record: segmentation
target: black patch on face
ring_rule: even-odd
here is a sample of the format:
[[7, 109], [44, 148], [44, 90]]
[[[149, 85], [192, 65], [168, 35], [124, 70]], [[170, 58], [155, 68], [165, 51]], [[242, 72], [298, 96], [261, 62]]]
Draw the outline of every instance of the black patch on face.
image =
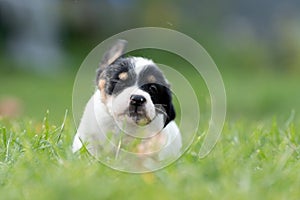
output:
[[[109, 95], [116, 95], [118, 94], [126, 88], [135, 84], [136, 78], [136, 74], [132, 65], [129, 59], [127, 58], [119, 58], [113, 63], [105, 68], [104, 71], [98, 72], [97, 79], [98, 83], [100, 79], [104, 79], [106, 81], [105, 88], [105, 92]], [[119, 77], [120, 74], [125, 72], [128, 76], [125, 80], [121, 80]]]
[[[169, 84], [166, 82], [164, 77], [161, 71], [155, 66], [147, 66], [146, 68], [141, 71], [138, 77], [138, 84], [141, 89], [147, 92], [150, 96], [153, 103], [154, 103], [157, 110], [159, 112], [161, 111], [165, 113], [165, 118], [166, 116], [164, 127], [171, 121], [175, 119], [175, 112], [174, 107], [172, 103], [172, 96], [171, 91], [169, 87]], [[148, 77], [151, 77], [149, 76], [154, 76], [156, 81], [154, 82], [149, 82]]]

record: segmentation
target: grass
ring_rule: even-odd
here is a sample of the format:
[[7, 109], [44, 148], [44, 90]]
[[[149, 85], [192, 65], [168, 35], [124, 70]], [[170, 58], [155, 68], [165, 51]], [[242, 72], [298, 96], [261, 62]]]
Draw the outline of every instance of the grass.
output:
[[[300, 109], [299, 82], [299, 76], [265, 72], [261, 73], [240, 73], [233, 70], [221, 69], [227, 93], [228, 107], [227, 121], [220, 139], [213, 151], [205, 159], [198, 159], [197, 154], [204, 138], [199, 134], [205, 130], [202, 124], [198, 137], [187, 152], [174, 164], [162, 170], [153, 173], [143, 174], [131, 174], [118, 172], [104, 166], [84, 151], [75, 154], [71, 153], [71, 144], [75, 131], [71, 111], [64, 117], [65, 110], [70, 109], [73, 77], [64, 75], [53, 78], [42, 78], [36, 75], [20, 73], [0, 73], [0, 97], [14, 96], [23, 101], [24, 113], [20, 118], [12, 119], [0, 119], [0, 199], [46, 199], [154, 199], [298, 199], [300, 195], [300, 120], [297, 114]], [[207, 91], [199, 89], [200, 106], [205, 106], [207, 98]], [[203, 86], [195, 85], [197, 89]], [[194, 80], [191, 72], [189, 76]]]
[[187, 152], [174, 164], [162, 170], [153, 173], [143, 174], [129, 174], [115, 171], [104, 166], [84, 151], [76, 154], [71, 153], [71, 143], [74, 131], [70, 118], [66, 117], [61, 125], [50, 124], [48, 120], [49, 117], [47, 113], [43, 122], [34, 122], [26, 120], [17, 121], [1, 119], [0, 124], [0, 199], [122, 199], [126, 198], [135, 199], [298, 199], [300, 195], [300, 136], [297, 132], [300, 127], [300, 123], [293, 116], [284, 123], [275, 120], [268, 122], [251, 122], [239, 121], [226, 123], [222, 136], [216, 147], [206, 159], [198, 159], [197, 153], [204, 137], [198, 137]]

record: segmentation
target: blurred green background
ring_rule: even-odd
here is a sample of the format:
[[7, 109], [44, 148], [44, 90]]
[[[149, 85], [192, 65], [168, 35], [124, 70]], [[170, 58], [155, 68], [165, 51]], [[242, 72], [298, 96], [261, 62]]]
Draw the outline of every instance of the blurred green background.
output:
[[[261, 120], [276, 116], [286, 119], [294, 109], [297, 113], [300, 109], [300, 95], [299, 91], [300, 75], [300, 2], [295, 0], [279, 1], [261, 1], [257, 0], [249, 1], [181, 1], [177, 0], [157, 1], [124, 0], [60, 1], [36, 1], [0, 0], [0, 115], [12, 118], [21, 117], [39, 120], [45, 115], [46, 110], [50, 110], [50, 120], [56, 123], [61, 121], [66, 109], [71, 110], [72, 96], [72, 89], [77, 70], [88, 53], [101, 42], [112, 35], [132, 28], [148, 26], [156, 26], [168, 28], [183, 32], [199, 42], [208, 52], [216, 63], [223, 77], [226, 89], [228, 101], [228, 107], [227, 120], [238, 119]], [[175, 67], [184, 63], [175, 59], [173, 55], [159, 52], [146, 51], [142, 54], [147, 57], [156, 56], [155, 61], [162, 59], [167, 65]], [[209, 96], [204, 88], [198, 95], [200, 100], [206, 102]], [[186, 75], [193, 80], [193, 73], [187, 68]], [[193, 84], [197, 88], [197, 83]]]

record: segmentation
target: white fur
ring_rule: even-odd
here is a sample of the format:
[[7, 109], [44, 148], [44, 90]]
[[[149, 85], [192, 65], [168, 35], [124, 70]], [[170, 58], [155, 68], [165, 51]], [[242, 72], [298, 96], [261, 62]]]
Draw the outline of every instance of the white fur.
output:
[[152, 119], [155, 117], [155, 108], [153, 104], [152, 103], [150, 95], [137, 87], [138, 86], [134, 86], [127, 88], [114, 98], [108, 97], [108, 101], [107, 106], [109, 111], [111, 115], [117, 118], [119, 116], [125, 112], [128, 107], [131, 95], [141, 95], [145, 97], [146, 99], [145, 109], [149, 118]]
[[[131, 138], [143, 138], [138, 147], [139, 152], [144, 157], [148, 155], [150, 159], [155, 155], [160, 161], [172, 157], [177, 157], [180, 153], [182, 144], [180, 131], [174, 121], [169, 122], [165, 128], [164, 125], [164, 118], [163, 114], [157, 113], [151, 99], [150, 95], [146, 92], [138, 88], [136, 83], [135, 85], [125, 89], [119, 94], [116, 96], [108, 96], [104, 104], [101, 100], [101, 92], [97, 89], [86, 105], [81, 121], [74, 139], [72, 148], [73, 152], [78, 151], [84, 144], [89, 152], [96, 157], [103, 156], [103, 151], [108, 152], [114, 152], [118, 151], [120, 142], [127, 141]], [[142, 126], [137, 125], [125, 112], [128, 108], [131, 95], [141, 95], [146, 98], [145, 111], [147, 116], [150, 120], [150, 123]], [[135, 66], [135, 71], [138, 75], [144, 67], [150, 65], [154, 65], [153, 61], [139, 57], [135, 57], [130, 60]], [[152, 149], [154, 145], [156, 149]]]
[[[75, 152], [79, 150], [83, 146], [82, 142], [86, 143], [86, 147], [91, 154], [98, 157], [101, 146], [111, 143], [107, 137], [107, 133], [111, 131], [118, 133], [122, 132], [118, 124], [116, 124], [114, 119], [107, 111], [106, 105], [101, 102], [101, 95], [98, 89], [91, 98], [87, 104], [84, 112], [79, 126], [73, 142], [72, 151]], [[169, 157], [176, 157], [180, 153], [181, 145], [181, 134], [176, 124], [173, 120], [163, 129], [158, 133], [166, 137], [162, 144], [160, 152], [157, 153], [160, 160], [165, 159]], [[137, 127], [136, 132], [141, 132], [144, 130], [152, 130], [152, 135], [158, 134], [155, 128], [155, 124], [159, 122], [155, 121], [148, 126], [143, 126]], [[113, 150], [116, 146], [112, 144], [111, 147]], [[162, 118], [158, 118], [158, 121], [162, 121]], [[144, 152], [148, 153], [147, 148]]]
[[139, 74], [142, 69], [146, 66], [150, 65], [154, 65], [154, 62], [152, 60], [143, 58], [141, 57], [133, 57], [131, 62], [132, 62], [133, 65], [135, 65], [135, 70], [136, 74]]

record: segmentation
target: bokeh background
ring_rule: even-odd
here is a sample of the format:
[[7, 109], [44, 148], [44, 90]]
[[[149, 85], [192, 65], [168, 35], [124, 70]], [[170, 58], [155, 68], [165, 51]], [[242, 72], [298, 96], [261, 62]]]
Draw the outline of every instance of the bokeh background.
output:
[[[114, 0], [68, 1], [64, 0], [38, 1], [0, 0], [0, 115], [12, 118], [22, 117], [38, 120], [42, 120], [47, 110], [50, 110], [50, 120], [57, 122], [62, 120], [66, 109], [71, 110], [72, 98], [72, 89], [77, 70], [86, 56], [94, 47], [107, 38], [117, 33], [133, 28], [149, 26], [155, 26], [168, 28], [183, 32], [199, 42], [209, 53], [219, 68], [224, 80], [228, 101], [227, 120], [236, 119], [263, 120], [275, 117], [286, 119], [294, 112], [300, 110], [300, 6], [300, 1], [294, 0], [281, 1], [277, 0], [227, 1], [201, 1], [193, 0], [189, 1], [169, 0], [164, 1]], [[145, 51], [145, 56], [155, 55], [166, 61], [166, 65], [174, 66], [181, 63], [165, 52], [157, 52]], [[203, 95], [199, 89], [200, 95], [205, 102], [209, 97], [207, 91], [203, 90]], [[195, 82], [194, 87], [198, 87]]]

